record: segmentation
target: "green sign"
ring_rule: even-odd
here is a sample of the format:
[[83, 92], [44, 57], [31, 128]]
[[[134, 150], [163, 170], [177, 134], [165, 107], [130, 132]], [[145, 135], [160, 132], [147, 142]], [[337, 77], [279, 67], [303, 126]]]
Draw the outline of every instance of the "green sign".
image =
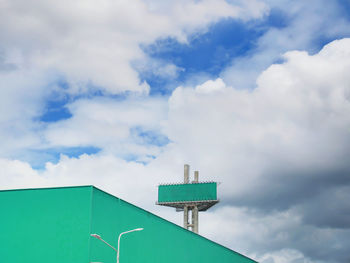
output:
[[164, 185], [160, 185], [158, 189], [158, 203], [167, 202], [195, 201], [217, 200], [217, 183], [213, 182], [208, 183], [200, 183], [184, 184]]

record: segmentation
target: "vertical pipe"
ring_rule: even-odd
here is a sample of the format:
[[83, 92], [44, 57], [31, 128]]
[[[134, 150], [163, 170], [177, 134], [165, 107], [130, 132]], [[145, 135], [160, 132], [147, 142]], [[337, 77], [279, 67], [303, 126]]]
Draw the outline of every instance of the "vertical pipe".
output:
[[194, 181], [192, 182], [197, 183], [199, 182], [199, 171], [195, 171], [194, 174]]
[[187, 164], [185, 164], [184, 167], [184, 183], [187, 184], [189, 183], [189, 172], [190, 166]]
[[[185, 205], [184, 208], [184, 228], [187, 229], [188, 229], [189, 221], [189, 210], [187, 205]], [[184, 183], [187, 184], [189, 183], [189, 172], [190, 166], [187, 164], [185, 164], [184, 167]]]
[[192, 216], [193, 232], [197, 233], [198, 235], [198, 222], [199, 224], [198, 219], [198, 206], [194, 206], [192, 210]]
[[184, 228], [187, 229], [188, 229], [188, 218], [189, 220], [188, 215], [188, 207], [186, 204], [184, 207]]

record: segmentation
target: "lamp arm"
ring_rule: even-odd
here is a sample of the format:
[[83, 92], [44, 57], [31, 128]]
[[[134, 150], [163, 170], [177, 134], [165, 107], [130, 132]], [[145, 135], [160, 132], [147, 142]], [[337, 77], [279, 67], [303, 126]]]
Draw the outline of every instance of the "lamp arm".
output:
[[101, 238], [100, 240], [106, 244], [110, 247], [117, 252], [118, 252], [117, 249], [116, 249], [111, 245], [107, 242]]

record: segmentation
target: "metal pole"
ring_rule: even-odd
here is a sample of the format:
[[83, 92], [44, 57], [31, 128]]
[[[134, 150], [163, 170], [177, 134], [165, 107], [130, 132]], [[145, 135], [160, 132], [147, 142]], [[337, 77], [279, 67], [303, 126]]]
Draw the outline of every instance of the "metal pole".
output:
[[184, 167], [184, 183], [187, 184], [189, 183], [189, 172], [190, 166], [187, 164], [185, 164]]
[[[192, 222], [193, 228], [192, 226], [192, 231], [198, 234], [198, 207], [196, 204], [192, 209]], [[199, 181], [199, 171], [195, 171], [194, 174], [194, 179], [193, 183], [198, 183]]]
[[188, 207], [186, 204], [184, 207], [184, 228], [187, 229], [188, 229], [188, 223], [189, 225], [188, 218], [189, 220], [188, 215]]
[[[188, 223], [189, 219], [189, 218], [188, 214], [189, 210], [187, 205], [185, 205], [184, 208], [184, 228], [187, 229], [188, 229], [189, 221]], [[187, 164], [185, 164], [184, 167], [184, 184], [189, 184], [189, 172], [190, 166]]]
[[194, 174], [194, 181], [192, 182], [197, 183], [199, 182], [199, 171], [195, 171]]
[[120, 239], [122, 235], [123, 234], [125, 233], [121, 233], [118, 238], [118, 242], [117, 255], [117, 263], [119, 263], [120, 248]]
[[136, 231], [140, 231], [144, 229], [142, 228], [139, 228], [135, 229], [127, 231], [124, 232], [119, 235], [118, 240], [117, 256], [117, 263], [119, 263], [120, 247], [120, 240], [122, 235]]
[[118, 240], [118, 248], [116, 249], [111, 245], [109, 243], [102, 239], [100, 235], [96, 234], [91, 234], [90, 236], [94, 237], [100, 240], [106, 244], [117, 252], [117, 263], [119, 263], [120, 241], [122, 235], [125, 234], [137, 231], [141, 231], [144, 229], [142, 228], [138, 228], [136, 229], [135, 229], [123, 232], [119, 235]]
[[192, 228], [193, 232], [197, 233], [198, 235], [198, 206], [194, 206], [192, 210], [192, 222], [193, 226]]
[[106, 244], [110, 247], [117, 252], [117, 249], [116, 249], [111, 245], [100, 237], [99, 235], [95, 234], [91, 234], [91, 236], [96, 238], [100, 240]]

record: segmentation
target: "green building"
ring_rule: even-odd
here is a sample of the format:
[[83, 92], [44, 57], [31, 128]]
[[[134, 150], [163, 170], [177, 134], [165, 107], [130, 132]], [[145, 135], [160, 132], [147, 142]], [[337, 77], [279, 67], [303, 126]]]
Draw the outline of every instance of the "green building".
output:
[[120, 263], [132, 263], [137, 262], [148, 263], [184, 263], [195, 262], [246, 263], [255, 261], [159, 217], [92, 186], [13, 190], [0, 191], [0, 262], [9, 263], [83, 263], [98, 262], [109, 263], [116, 262], [116, 252], [98, 239], [90, 236], [96, 233], [113, 246], [117, 248], [118, 235], [125, 231], [137, 228], [144, 228], [143, 231], [133, 232], [123, 236], [120, 243]]

